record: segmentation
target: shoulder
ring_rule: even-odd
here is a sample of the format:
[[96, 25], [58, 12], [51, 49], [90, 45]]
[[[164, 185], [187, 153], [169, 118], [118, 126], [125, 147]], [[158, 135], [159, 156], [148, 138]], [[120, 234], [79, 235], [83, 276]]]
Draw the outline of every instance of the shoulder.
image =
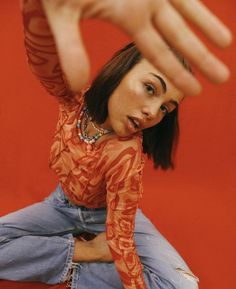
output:
[[141, 158], [142, 154], [142, 139], [141, 135], [136, 135], [124, 138], [125, 137], [120, 137], [115, 135], [109, 139], [106, 143], [103, 149], [103, 154], [107, 154], [109, 155], [111, 159], [117, 159], [117, 157], [123, 157], [121, 156], [128, 158], [135, 156], [135, 157], [140, 156]]
[[109, 176], [117, 172], [125, 172], [126, 176], [131, 175], [143, 169], [144, 162], [144, 158], [142, 144], [142, 138], [140, 135], [136, 135], [129, 138], [121, 138], [116, 136], [110, 139], [106, 144], [103, 149], [102, 158], [105, 162], [106, 172]]

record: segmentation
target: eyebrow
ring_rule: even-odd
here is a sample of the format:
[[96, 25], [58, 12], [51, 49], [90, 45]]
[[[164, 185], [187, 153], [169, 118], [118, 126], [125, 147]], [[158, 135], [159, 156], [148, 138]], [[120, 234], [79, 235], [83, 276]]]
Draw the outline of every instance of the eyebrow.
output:
[[151, 76], [152, 75], [160, 81], [163, 91], [163, 93], [166, 93], [167, 89], [167, 85], [163, 78], [158, 75], [154, 73], [150, 72]]
[[[166, 93], [167, 89], [167, 85], [163, 78], [160, 76], [152, 72], [149, 73], [152, 75], [160, 81], [162, 88], [164, 93]], [[180, 102], [173, 100], [171, 100], [168, 102], [172, 104], [176, 107], [178, 107], [179, 103]]]

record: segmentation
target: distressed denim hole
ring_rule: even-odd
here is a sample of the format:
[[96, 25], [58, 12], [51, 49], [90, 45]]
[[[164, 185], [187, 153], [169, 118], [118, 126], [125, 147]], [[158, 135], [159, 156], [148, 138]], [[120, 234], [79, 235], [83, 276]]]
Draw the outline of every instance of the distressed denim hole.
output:
[[192, 273], [193, 272], [185, 271], [184, 269], [180, 268], [175, 268], [176, 270], [177, 271], [183, 274], [187, 279], [192, 281], [194, 279], [198, 282], [199, 282], [199, 278]]

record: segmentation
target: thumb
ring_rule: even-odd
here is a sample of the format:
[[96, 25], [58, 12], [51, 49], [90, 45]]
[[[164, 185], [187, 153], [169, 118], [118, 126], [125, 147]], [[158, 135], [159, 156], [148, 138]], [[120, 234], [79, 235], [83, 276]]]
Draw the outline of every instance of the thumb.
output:
[[60, 61], [62, 69], [72, 90], [78, 92], [82, 90], [88, 80], [90, 71], [88, 55], [87, 54], [82, 40], [78, 22], [66, 21], [65, 22], [61, 21], [60, 26], [61, 28], [56, 30], [54, 35]]
[[76, 92], [80, 92], [84, 87], [88, 80], [90, 71], [89, 62], [88, 56], [85, 49], [81, 35], [79, 27], [79, 16], [80, 12], [76, 9], [71, 9], [71, 7], [65, 6], [60, 9], [55, 8], [53, 1], [44, 1], [43, 2], [44, 9], [47, 16], [50, 27], [54, 36], [60, 62], [63, 71], [69, 84], [72, 91]]

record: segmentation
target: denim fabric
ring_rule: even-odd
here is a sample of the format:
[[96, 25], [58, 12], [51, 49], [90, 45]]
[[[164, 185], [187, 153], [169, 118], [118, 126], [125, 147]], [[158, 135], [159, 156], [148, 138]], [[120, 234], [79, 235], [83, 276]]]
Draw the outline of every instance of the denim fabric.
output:
[[[74, 246], [74, 241], [73, 237], [83, 232], [87, 232], [97, 234], [105, 231], [106, 208], [91, 209], [74, 205], [68, 201], [59, 185], [56, 189], [48, 198], [41, 202], [9, 214], [0, 218], [0, 279], [24, 281], [35, 281], [50, 284], [56, 284], [65, 282], [71, 273], [71, 289], [92, 289], [96, 288], [111, 289], [120, 289], [124, 288], [120, 280], [119, 276], [113, 263], [82, 263], [74, 264], [72, 261]], [[138, 254], [143, 265], [143, 271], [147, 288], [158, 289], [198, 289], [198, 279], [190, 270], [182, 258], [166, 239], [160, 234], [154, 226], [144, 215], [139, 208], [136, 215], [135, 228], [135, 241]]]

